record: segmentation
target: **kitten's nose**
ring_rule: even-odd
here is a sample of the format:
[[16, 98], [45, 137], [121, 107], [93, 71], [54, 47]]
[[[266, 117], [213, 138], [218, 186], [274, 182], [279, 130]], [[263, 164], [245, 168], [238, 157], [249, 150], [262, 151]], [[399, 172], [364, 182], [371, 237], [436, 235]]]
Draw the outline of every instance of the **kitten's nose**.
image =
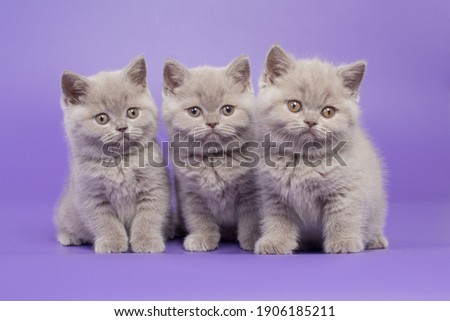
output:
[[305, 120], [304, 123], [305, 121], [306, 125], [307, 123], [310, 128], [318, 124], [316, 123], [318, 122], [313, 121], [309, 121]]
[[214, 128], [215, 128], [215, 126], [219, 123], [217, 122], [210, 122], [206, 123], [209, 127]]
[[116, 128], [116, 130], [122, 132], [122, 133], [126, 131], [128, 127], [118, 127], [120, 128]]

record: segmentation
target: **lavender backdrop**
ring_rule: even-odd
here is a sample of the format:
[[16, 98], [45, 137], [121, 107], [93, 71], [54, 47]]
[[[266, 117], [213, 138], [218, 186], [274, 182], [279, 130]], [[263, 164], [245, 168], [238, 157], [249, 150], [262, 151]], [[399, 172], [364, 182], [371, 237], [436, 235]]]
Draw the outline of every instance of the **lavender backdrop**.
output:
[[[245, 1], [175, 1], [8, 1], [0, 2], [0, 95], [1, 99], [0, 216], [0, 260], [0, 299], [113, 299], [244, 298], [248, 299], [351, 298], [449, 298], [450, 288], [437, 281], [449, 267], [450, 133], [449, 93], [450, 85], [450, 2], [446, 1]], [[389, 176], [389, 193], [392, 206], [387, 230], [393, 246], [387, 251], [339, 258], [364, 280], [367, 268], [381, 269], [390, 260], [408, 270], [416, 261], [415, 255], [402, 262], [394, 252], [404, 253], [411, 246], [422, 242], [443, 249], [435, 257], [443, 261], [438, 272], [432, 272], [422, 265], [425, 274], [435, 276], [416, 289], [406, 290], [411, 281], [408, 277], [398, 286], [405, 289], [395, 297], [391, 282], [377, 292], [367, 292], [362, 288], [366, 285], [345, 287], [346, 280], [329, 282], [327, 292], [311, 286], [310, 295], [297, 289], [291, 278], [305, 265], [314, 278], [315, 263], [338, 264], [328, 256], [298, 256], [270, 259], [247, 255], [231, 244], [213, 254], [191, 256], [181, 251], [177, 242], [169, 243], [168, 253], [178, 254], [169, 259], [159, 256], [136, 257], [130, 254], [112, 258], [93, 256], [79, 262], [80, 269], [87, 267], [103, 276], [102, 265], [132, 268], [134, 260], [144, 260], [158, 272], [158, 266], [167, 272], [167, 266], [185, 264], [189, 271], [176, 282], [187, 285], [206, 275], [197, 270], [224, 269], [220, 255], [233, 253], [237, 269], [242, 265], [250, 278], [269, 276], [288, 264], [290, 269], [284, 277], [291, 282], [285, 289], [277, 282], [261, 287], [256, 281], [240, 298], [231, 288], [237, 284], [247, 284], [240, 279], [224, 278], [222, 292], [208, 290], [214, 276], [207, 277], [197, 292], [178, 296], [155, 291], [137, 293], [130, 283], [119, 283], [132, 294], [122, 295], [108, 288], [108, 278], [97, 277], [96, 291], [91, 291], [76, 284], [54, 271], [74, 266], [78, 253], [93, 254], [89, 248], [62, 248], [55, 244], [51, 222], [52, 210], [68, 173], [67, 151], [62, 128], [62, 113], [59, 106], [61, 72], [66, 69], [89, 75], [102, 70], [121, 68], [141, 52], [147, 57], [149, 86], [159, 106], [161, 101], [162, 69], [165, 58], [172, 57], [191, 67], [204, 64], [222, 66], [243, 52], [250, 56], [255, 87], [267, 52], [272, 43], [278, 43], [298, 57], [319, 57], [338, 63], [364, 59], [369, 62], [362, 88], [363, 121], [385, 159]], [[262, 265], [265, 273], [254, 276], [254, 268]], [[69, 282], [68, 291], [58, 290], [59, 284]], [[156, 290], [165, 287], [164, 281], [155, 283]], [[352, 263], [357, 256], [363, 266]], [[86, 280], [81, 273], [74, 280]], [[161, 140], [166, 137], [161, 126]], [[317, 262], [309, 264], [295, 260]]]

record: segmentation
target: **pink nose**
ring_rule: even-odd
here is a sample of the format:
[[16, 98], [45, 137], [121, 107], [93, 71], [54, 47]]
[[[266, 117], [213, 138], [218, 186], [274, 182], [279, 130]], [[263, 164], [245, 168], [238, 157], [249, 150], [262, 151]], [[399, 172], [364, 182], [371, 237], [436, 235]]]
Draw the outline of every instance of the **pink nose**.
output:
[[316, 123], [318, 122], [310, 121], [306, 121], [305, 119], [304, 123], [305, 121], [306, 125], [307, 123], [310, 128], [318, 124]]
[[122, 133], [126, 131], [127, 129], [127, 127], [119, 127], [121, 128], [116, 128], [116, 130], [122, 132]]
[[206, 123], [209, 127], [214, 128], [215, 128], [215, 126], [219, 123], [215, 122], [208, 122], [210, 123]]

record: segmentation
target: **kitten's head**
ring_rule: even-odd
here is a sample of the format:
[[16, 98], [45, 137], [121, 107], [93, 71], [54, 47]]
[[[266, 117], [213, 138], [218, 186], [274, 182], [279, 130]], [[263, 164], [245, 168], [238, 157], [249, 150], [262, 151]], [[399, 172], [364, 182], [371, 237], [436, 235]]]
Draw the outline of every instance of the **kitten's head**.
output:
[[286, 53], [278, 46], [273, 46], [267, 57], [265, 69], [260, 80], [260, 90], [258, 100], [258, 112], [261, 134], [271, 133], [272, 140], [279, 142], [292, 141], [297, 148], [310, 141], [324, 142], [327, 131], [331, 134], [334, 140], [349, 140], [353, 131], [358, 125], [359, 112], [358, 101], [358, 90], [364, 73], [366, 62], [359, 61], [349, 65], [336, 66], [317, 60], [296, 60]]
[[230, 142], [243, 142], [249, 139], [253, 134], [252, 116], [254, 99], [251, 82], [249, 61], [245, 55], [234, 60], [227, 66], [223, 68], [201, 67], [192, 69], [188, 69], [176, 61], [168, 60], [164, 67], [163, 115], [169, 132], [172, 136], [179, 133], [182, 140], [193, 138], [202, 144], [212, 141], [220, 143], [223, 147]]
[[67, 135], [75, 152], [86, 154], [97, 155], [102, 153], [102, 146], [106, 143], [116, 142], [123, 144], [129, 142], [139, 142], [143, 144], [153, 140], [156, 132], [157, 124], [157, 111], [146, 82], [146, 64], [142, 56], [134, 60], [122, 70], [109, 72], [102, 72], [90, 77], [86, 77], [67, 71], [62, 74], [62, 105]]

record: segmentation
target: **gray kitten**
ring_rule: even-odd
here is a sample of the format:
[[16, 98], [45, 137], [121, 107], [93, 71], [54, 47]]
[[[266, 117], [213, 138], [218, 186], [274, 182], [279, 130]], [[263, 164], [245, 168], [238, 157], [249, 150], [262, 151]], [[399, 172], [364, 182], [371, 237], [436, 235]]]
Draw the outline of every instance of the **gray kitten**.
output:
[[[164, 251], [165, 247], [163, 233], [164, 226], [168, 221], [170, 209], [170, 190], [167, 169], [163, 167], [150, 167], [143, 157], [147, 156], [150, 147], [154, 162], [161, 162], [161, 153], [159, 147], [155, 142], [155, 135], [157, 127], [157, 110], [146, 83], [146, 65], [143, 57], [139, 57], [121, 71], [103, 72], [91, 77], [85, 77], [69, 72], [64, 72], [62, 76], [62, 108], [64, 112], [64, 122], [71, 153], [71, 166], [70, 177], [56, 212], [55, 221], [57, 229], [57, 239], [63, 245], [78, 245], [92, 242], [97, 253], [127, 252], [130, 244], [132, 252], [144, 252], [155, 253]], [[104, 153], [103, 146], [108, 143], [112, 145], [110, 152]]]
[[381, 162], [374, 148], [359, 124], [358, 90], [365, 70], [365, 61], [336, 67], [318, 60], [295, 60], [278, 46], [273, 46], [268, 55], [265, 70], [261, 78], [258, 102], [258, 125], [262, 134], [271, 133], [271, 140], [279, 144], [291, 140], [292, 145], [281, 153], [265, 148], [263, 164], [259, 168], [259, 180], [263, 195], [262, 236], [256, 243], [255, 252], [262, 254], [288, 254], [297, 249], [308, 249], [319, 246], [327, 253], [349, 253], [372, 249], [386, 248], [388, 243], [383, 233], [386, 205]]
[[174, 145], [171, 150], [175, 171], [179, 213], [184, 221], [188, 234], [184, 241], [184, 248], [189, 251], [207, 251], [216, 249], [220, 239], [238, 239], [241, 247], [246, 250], [253, 250], [255, 241], [258, 237], [258, 204], [255, 184], [254, 169], [241, 165], [245, 158], [239, 146], [248, 141], [254, 139], [253, 109], [254, 99], [250, 77], [250, 70], [248, 58], [242, 55], [224, 68], [201, 67], [189, 69], [171, 59], [165, 63], [164, 71], [163, 116], [173, 143], [180, 140], [198, 143], [198, 148], [178, 148]]

